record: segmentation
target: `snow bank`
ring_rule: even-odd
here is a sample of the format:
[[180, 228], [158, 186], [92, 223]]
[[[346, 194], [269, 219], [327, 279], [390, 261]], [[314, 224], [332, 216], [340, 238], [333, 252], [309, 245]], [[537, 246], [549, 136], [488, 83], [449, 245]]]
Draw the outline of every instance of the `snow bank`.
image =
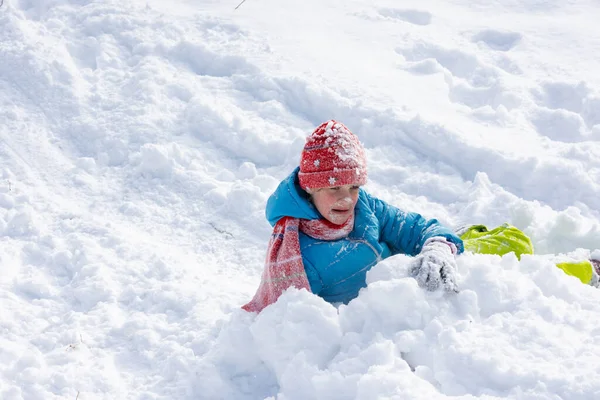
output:
[[222, 387], [212, 385], [213, 379], [235, 383], [220, 394], [225, 398], [276, 397], [290, 399], [406, 398], [421, 399], [454, 397], [459, 398], [553, 398], [588, 399], [594, 397], [600, 387], [595, 378], [598, 368], [595, 358], [599, 347], [592, 338], [600, 327], [595, 316], [600, 310], [600, 292], [566, 275], [547, 256], [524, 256], [520, 263], [512, 253], [503, 257], [467, 254], [460, 257], [460, 293], [455, 295], [424, 292], [407, 273], [408, 258], [400, 256], [384, 261], [368, 273], [369, 286], [353, 301], [337, 308], [306, 292], [291, 289], [259, 315], [236, 312], [223, 324], [213, 347], [204, 357], [200, 371], [207, 379], [196, 386], [196, 394], [219, 393]]

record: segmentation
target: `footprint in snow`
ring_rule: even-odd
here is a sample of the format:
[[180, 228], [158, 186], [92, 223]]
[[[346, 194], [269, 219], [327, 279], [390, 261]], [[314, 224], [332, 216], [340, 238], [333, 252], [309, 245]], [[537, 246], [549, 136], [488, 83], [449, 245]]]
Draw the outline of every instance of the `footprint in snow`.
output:
[[403, 9], [383, 8], [378, 10], [379, 14], [384, 17], [401, 20], [402, 21], [417, 25], [429, 25], [432, 19], [432, 15], [429, 12], [411, 9]]
[[522, 39], [522, 35], [515, 32], [503, 32], [491, 29], [487, 29], [479, 32], [472, 37], [473, 42], [478, 43], [482, 43], [493, 50], [502, 51], [508, 51], [515, 47]]
[[553, 140], [565, 142], [578, 142], [592, 140], [598, 140], [600, 136], [600, 93], [595, 93], [583, 82], [574, 83], [560, 82], [546, 82], [531, 91], [534, 101], [538, 106], [531, 115], [530, 120], [540, 135], [546, 136]]
[[416, 75], [428, 75], [442, 72], [449, 87], [449, 99], [453, 102], [462, 104], [474, 109], [489, 106], [495, 109], [501, 105], [509, 109], [517, 107], [520, 103], [519, 98], [508, 90], [505, 86], [502, 79], [502, 68], [484, 63], [474, 54], [469, 53], [461, 49], [449, 49], [430, 43], [419, 43], [409, 48], [397, 48], [396, 52], [403, 56], [405, 63], [402, 68]]

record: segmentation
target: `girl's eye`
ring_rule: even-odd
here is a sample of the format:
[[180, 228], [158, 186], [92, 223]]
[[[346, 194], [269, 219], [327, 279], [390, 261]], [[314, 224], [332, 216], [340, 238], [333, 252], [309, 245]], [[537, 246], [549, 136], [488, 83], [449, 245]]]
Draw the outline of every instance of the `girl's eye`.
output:
[[333, 191], [339, 191], [340, 187], [331, 187], [330, 190]]
[[352, 186], [351, 190], [352, 189], [353, 190], [357, 190], [361, 187], [359, 186]]

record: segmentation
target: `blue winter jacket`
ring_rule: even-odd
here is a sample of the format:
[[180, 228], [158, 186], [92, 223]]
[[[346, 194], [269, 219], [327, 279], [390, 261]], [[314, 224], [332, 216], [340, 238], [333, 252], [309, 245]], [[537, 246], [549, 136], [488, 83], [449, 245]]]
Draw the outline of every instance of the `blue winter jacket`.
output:
[[[381, 260], [396, 254], [417, 255], [428, 237], [441, 236], [454, 243], [461, 253], [463, 249], [462, 240], [451, 231], [434, 219], [428, 220], [416, 213], [407, 213], [372, 196], [360, 188], [358, 201], [355, 210], [355, 221], [354, 228], [347, 238], [332, 241], [318, 240], [300, 232], [299, 239], [304, 266], [312, 292], [332, 303], [340, 302], [347, 303], [358, 295], [359, 290], [366, 286], [366, 272]], [[298, 167], [292, 174], [282, 182], [268, 200], [266, 208], [266, 216], [271, 225], [275, 225], [279, 219], [287, 216], [304, 219], [318, 219], [322, 216], [309, 200], [308, 194], [300, 188], [298, 180]]]

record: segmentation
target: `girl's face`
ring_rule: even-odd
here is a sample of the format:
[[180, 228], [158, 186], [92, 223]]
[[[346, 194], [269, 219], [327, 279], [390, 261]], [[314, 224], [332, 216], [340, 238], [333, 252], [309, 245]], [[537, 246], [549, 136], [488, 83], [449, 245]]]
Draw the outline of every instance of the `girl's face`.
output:
[[354, 213], [354, 209], [358, 199], [359, 191], [359, 186], [355, 185], [346, 185], [340, 186], [312, 189], [311, 195], [314, 205], [323, 217], [330, 222], [336, 225], [343, 225]]

